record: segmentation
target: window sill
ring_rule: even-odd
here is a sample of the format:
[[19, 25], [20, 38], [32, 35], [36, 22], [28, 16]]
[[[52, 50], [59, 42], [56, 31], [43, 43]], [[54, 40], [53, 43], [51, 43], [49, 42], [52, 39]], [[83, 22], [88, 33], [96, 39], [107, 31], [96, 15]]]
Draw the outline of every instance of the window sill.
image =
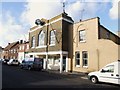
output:
[[81, 67], [79, 66], [81, 65], [76, 65], [77, 68]]
[[55, 44], [51, 44], [48, 46], [55, 46]]
[[32, 49], [36, 47], [31, 47]]
[[86, 41], [80, 41], [80, 43], [86, 43]]
[[45, 45], [43, 46], [39, 46], [35, 48], [46, 48], [48, 46]]
[[88, 66], [83, 66], [83, 68], [88, 68]]

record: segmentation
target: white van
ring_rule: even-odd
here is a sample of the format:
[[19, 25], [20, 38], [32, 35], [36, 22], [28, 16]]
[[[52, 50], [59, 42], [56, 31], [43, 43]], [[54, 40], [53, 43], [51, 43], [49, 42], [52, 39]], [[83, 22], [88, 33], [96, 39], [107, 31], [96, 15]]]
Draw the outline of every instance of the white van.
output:
[[98, 71], [89, 73], [88, 76], [88, 77], [91, 81], [91, 82], [95, 83], [100, 82], [104, 82], [118, 84], [120, 85], [120, 60], [117, 61], [112, 63], [111, 63], [107, 65]]

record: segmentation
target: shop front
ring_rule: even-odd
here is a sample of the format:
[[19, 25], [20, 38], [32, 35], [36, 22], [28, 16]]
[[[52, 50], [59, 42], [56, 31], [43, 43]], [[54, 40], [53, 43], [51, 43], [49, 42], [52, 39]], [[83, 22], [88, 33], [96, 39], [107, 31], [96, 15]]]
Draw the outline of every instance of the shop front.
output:
[[49, 70], [56, 70], [60, 71], [61, 74], [63, 71], [68, 72], [68, 52], [64, 51], [57, 51], [55, 52], [48, 52], [34, 53], [29, 53], [29, 55], [33, 55], [33, 57], [37, 57], [42, 58], [44, 62], [43, 63], [43, 68]]

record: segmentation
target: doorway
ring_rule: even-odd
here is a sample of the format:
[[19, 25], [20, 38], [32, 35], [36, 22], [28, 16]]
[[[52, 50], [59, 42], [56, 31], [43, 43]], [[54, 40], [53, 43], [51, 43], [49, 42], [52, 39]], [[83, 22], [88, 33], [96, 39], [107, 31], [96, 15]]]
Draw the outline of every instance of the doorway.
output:
[[66, 56], [63, 56], [63, 71], [67, 70], [66, 69]]

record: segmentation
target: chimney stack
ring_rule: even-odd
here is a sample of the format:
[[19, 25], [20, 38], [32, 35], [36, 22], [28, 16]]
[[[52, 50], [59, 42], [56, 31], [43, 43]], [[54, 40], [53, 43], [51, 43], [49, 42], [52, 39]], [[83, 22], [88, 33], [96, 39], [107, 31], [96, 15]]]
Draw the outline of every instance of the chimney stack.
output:
[[23, 40], [20, 40], [20, 44], [24, 43], [23, 42]]

